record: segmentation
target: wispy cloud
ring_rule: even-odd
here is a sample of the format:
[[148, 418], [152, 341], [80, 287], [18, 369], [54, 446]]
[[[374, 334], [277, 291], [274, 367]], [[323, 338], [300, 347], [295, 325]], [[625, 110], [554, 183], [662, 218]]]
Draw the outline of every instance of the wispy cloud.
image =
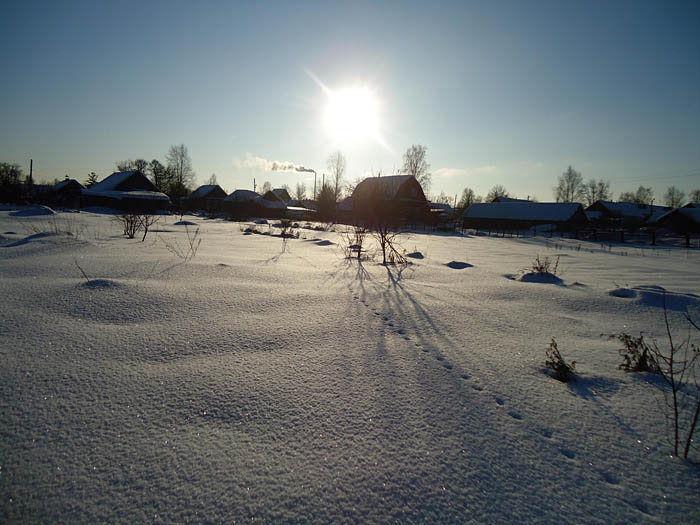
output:
[[243, 159], [237, 158], [233, 158], [233, 167], [239, 169], [249, 169], [258, 170], [266, 172], [304, 172], [317, 173], [313, 169], [305, 167], [301, 165], [286, 161], [275, 161], [266, 159], [262, 157], [256, 156], [251, 153], [247, 152]]
[[486, 175], [496, 173], [499, 171], [499, 167], [494, 165], [487, 165], [483, 166], [458, 168], [452, 168], [448, 167], [435, 170], [432, 174], [436, 177], [443, 178], [451, 178], [463, 176], [478, 175]]

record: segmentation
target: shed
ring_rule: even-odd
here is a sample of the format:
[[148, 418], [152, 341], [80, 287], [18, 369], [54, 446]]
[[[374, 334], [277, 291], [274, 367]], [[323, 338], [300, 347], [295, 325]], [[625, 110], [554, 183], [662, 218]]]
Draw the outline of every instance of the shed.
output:
[[81, 198], [82, 192], [85, 188], [81, 183], [74, 179], [66, 179], [54, 185], [51, 189], [50, 200], [52, 205], [63, 206], [78, 209], [81, 205]]
[[647, 223], [653, 222], [672, 208], [668, 207], [626, 202], [615, 202], [600, 200], [586, 208], [586, 211], [591, 212], [591, 211], [600, 212], [600, 216], [598, 220], [609, 225], [629, 227], [634, 226], [641, 226]]

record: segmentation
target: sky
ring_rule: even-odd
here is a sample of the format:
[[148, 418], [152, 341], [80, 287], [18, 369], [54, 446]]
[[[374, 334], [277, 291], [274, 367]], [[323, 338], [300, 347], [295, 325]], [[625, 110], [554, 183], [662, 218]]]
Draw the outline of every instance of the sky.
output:
[[[0, 87], [0, 161], [20, 164], [27, 173], [32, 158], [37, 180], [68, 176], [84, 181], [92, 170], [102, 179], [114, 171], [117, 161], [140, 158], [164, 161], [171, 144], [186, 144], [199, 184], [212, 176], [229, 192], [269, 181], [275, 186], [315, 183], [312, 172], [272, 171], [273, 162], [314, 169], [322, 179], [330, 153], [341, 151], [347, 159], [346, 180], [401, 171], [403, 153], [413, 144], [425, 145], [433, 177], [429, 194], [457, 195], [467, 186], [483, 196], [498, 183], [515, 196], [552, 200], [557, 178], [570, 164], [587, 179], [609, 179], [614, 195], [650, 185], [659, 200], [670, 184], [687, 192], [700, 187], [700, 7], [697, 2], [506, 2], [125, 2], [27, 2], [5, 3], [0, 58], [4, 79]], [[366, 93], [371, 100], [374, 126], [347, 137], [328, 121], [328, 105], [342, 93]], [[357, 120], [367, 120], [361, 110], [350, 110]]]

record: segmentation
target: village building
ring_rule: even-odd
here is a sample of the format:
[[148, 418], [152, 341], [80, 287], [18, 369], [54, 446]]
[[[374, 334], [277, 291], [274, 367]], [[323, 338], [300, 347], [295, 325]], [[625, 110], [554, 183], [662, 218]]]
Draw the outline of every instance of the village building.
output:
[[475, 203], [468, 207], [463, 214], [463, 227], [478, 230], [515, 231], [528, 230], [540, 226], [549, 225], [560, 231], [570, 231], [575, 230], [588, 224], [588, 219], [581, 204], [577, 203], [545, 203], [526, 201], [511, 201], [507, 202]]
[[365, 179], [356, 186], [353, 192], [351, 200], [343, 203], [345, 207], [351, 207], [350, 214], [354, 221], [368, 221], [379, 220], [424, 222], [429, 220], [429, 205], [422, 188], [416, 178], [410, 175], [394, 175], [392, 176], [370, 177]]
[[218, 185], [203, 185], [181, 200], [184, 211], [196, 211], [200, 210], [209, 213], [216, 213], [222, 210], [223, 201], [227, 196], [226, 192]]
[[168, 210], [171, 204], [167, 195], [158, 191], [154, 184], [139, 170], [130, 170], [114, 173], [90, 188], [82, 190], [82, 203], [84, 207], [98, 206], [112, 208], [119, 210], [138, 213], [150, 213]]
[[51, 205], [77, 209], [81, 208], [81, 202], [82, 192], [85, 188], [81, 183], [74, 179], [66, 179], [54, 185], [51, 189], [49, 197]]
[[[600, 226], [610, 228], [629, 228], [640, 227], [653, 222], [665, 213], [673, 208], [663, 206], [624, 202], [615, 202], [600, 200], [585, 208], [592, 221], [596, 221]], [[594, 215], [588, 212], [596, 212]]]

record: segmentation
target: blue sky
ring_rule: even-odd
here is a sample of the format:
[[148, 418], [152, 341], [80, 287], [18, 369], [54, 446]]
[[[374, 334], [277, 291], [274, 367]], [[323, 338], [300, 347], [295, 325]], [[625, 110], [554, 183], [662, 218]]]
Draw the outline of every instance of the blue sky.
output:
[[[270, 179], [273, 185], [313, 183], [313, 174], [268, 171], [271, 160], [302, 165], [323, 172], [328, 154], [339, 148], [347, 157], [349, 180], [374, 172], [392, 173], [402, 165], [402, 153], [412, 144], [425, 144], [434, 177], [430, 193], [459, 194], [467, 185], [482, 195], [498, 183], [517, 196], [551, 200], [556, 177], [571, 164], [587, 178], [610, 179], [615, 196], [643, 184], [654, 188], [658, 199], [670, 184], [687, 191], [700, 187], [700, 6], [696, 2], [351, 2], [96, 2], [15, 2], [4, 5], [0, 55], [4, 80], [0, 88], [0, 161], [20, 163], [26, 170], [33, 157], [37, 178], [52, 179], [66, 174], [83, 181], [92, 170], [101, 178], [113, 172], [116, 161], [130, 158], [163, 159], [171, 144], [186, 144], [200, 183], [214, 173], [228, 192]], [[370, 139], [338, 145], [322, 123], [327, 96], [314, 77], [333, 91], [356, 85], [368, 86], [378, 101], [382, 144]]]

